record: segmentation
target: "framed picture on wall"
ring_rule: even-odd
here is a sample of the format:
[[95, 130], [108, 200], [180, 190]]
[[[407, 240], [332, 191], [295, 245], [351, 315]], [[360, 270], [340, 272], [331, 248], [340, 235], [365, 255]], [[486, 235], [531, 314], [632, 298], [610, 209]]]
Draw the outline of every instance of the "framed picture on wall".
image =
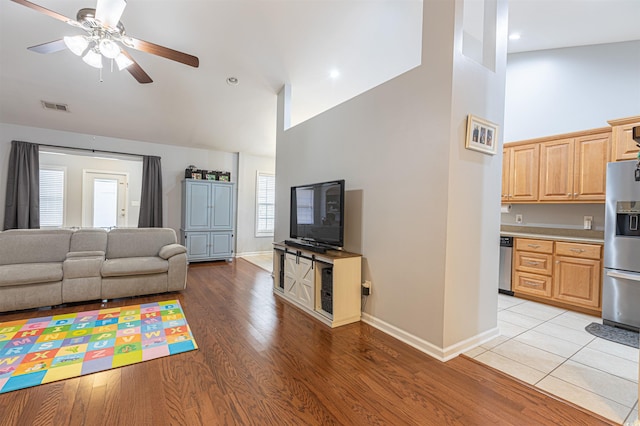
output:
[[484, 119], [468, 114], [465, 144], [465, 148], [493, 155], [497, 153], [498, 125]]

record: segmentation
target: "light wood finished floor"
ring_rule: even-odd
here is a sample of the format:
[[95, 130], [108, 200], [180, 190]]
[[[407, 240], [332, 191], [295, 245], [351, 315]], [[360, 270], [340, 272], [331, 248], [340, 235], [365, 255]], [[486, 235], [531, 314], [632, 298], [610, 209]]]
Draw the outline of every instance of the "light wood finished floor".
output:
[[[232, 263], [218, 262], [190, 265], [187, 291], [176, 293], [111, 301], [109, 307], [179, 298], [200, 349], [190, 352], [85, 376], [0, 395], [0, 425], [6, 425], [320, 425], [594, 425], [610, 423], [543, 394], [469, 358], [459, 357], [446, 363], [441, 363], [363, 323], [353, 324], [332, 330], [272, 295], [270, 274], [241, 258]], [[100, 308], [99, 303], [0, 315], [0, 321]]]

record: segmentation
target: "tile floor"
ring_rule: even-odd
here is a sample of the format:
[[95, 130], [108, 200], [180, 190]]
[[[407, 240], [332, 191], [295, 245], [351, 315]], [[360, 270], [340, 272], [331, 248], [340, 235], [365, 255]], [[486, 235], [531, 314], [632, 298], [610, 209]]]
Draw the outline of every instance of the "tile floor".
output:
[[601, 318], [595, 317], [505, 295], [498, 294], [498, 326], [501, 332], [500, 336], [466, 353], [475, 359], [543, 390], [580, 406], [618, 423], [633, 424], [638, 416], [638, 349], [615, 343], [595, 337], [584, 330], [585, 326], [593, 322], [601, 323]]
[[242, 258], [254, 264], [271, 273], [273, 268], [273, 253], [268, 253], [242, 256]]
[[[578, 313], [505, 295], [498, 294], [498, 326], [501, 332], [500, 336], [466, 353], [479, 361], [557, 396], [621, 424], [633, 424], [638, 417], [638, 349], [633, 348], [595, 337], [583, 329], [592, 322], [601, 322], [601, 318]], [[271, 253], [246, 256], [242, 257], [271, 273], [273, 265]]]

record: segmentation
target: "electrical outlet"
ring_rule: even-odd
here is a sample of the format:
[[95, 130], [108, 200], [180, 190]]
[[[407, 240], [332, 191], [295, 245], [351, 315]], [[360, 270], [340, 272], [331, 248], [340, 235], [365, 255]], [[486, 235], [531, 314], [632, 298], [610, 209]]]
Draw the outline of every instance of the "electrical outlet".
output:
[[523, 221], [523, 215], [521, 214], [516, 214], [516, 218], [515, 219], [516, 223], [521, 224]]
[[593, 216], [584, 216], [584, 220], [583, 222], [584, 226], [583, 226], [585, 230], [591, 230], [592, 228]]
[[372, 286], [370, 280], [366, 280], [363, 284], [362, 282], [362, 295], [367, 296], [371, 295]]

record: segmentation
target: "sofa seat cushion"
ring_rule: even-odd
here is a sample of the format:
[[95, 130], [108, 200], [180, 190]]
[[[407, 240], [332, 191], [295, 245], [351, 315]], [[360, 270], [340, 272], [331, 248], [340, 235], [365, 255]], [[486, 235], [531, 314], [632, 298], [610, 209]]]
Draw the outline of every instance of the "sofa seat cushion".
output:
[[26, 284], [45, 283], [61, 281], [63, 276], [62, 262], [53, 262], [49, 263], [38, 263], [18, 264], [4, 265], [0, 266], [0, 286], [9, 286]]
[[136, 275], [142, 275], [162, 273], [166, 273], [168, 270], [168, 261], [155, 256], [153, 257], [137, 257], [108, 259], [103, 262], [101, 273], [102, 277], [112, 277]]

